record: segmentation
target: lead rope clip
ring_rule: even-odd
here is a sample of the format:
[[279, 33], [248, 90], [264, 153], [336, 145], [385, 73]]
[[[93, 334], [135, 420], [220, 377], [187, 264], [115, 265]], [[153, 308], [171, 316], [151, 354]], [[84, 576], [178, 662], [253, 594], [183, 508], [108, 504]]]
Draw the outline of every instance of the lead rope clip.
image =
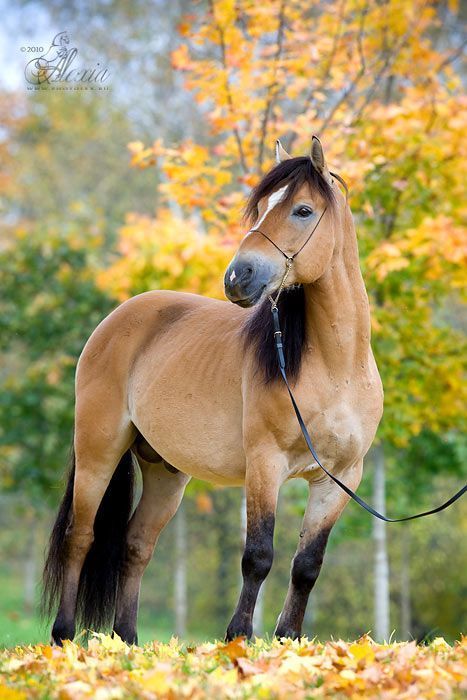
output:
[[286, 257], [286, 269], [278, 290], [275, 300], [272, 295], [268, 295], [268, 298], [271, 303], [271, 310], [277, 310], [277, 305], [280, 295], [284, 288], [285, 282], [292, 266], [293, 262], [293, 258]]

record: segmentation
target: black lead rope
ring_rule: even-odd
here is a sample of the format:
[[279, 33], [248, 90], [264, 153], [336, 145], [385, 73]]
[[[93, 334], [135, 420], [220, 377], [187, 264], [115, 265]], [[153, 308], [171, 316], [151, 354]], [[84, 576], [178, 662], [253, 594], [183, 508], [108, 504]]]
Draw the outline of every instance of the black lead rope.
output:
[[274, 327], [274, 336], [280, 371], [286, 386], [298, 421], [304, 438], [309, 450], [319, 467], [344, 491], [363, 508], [377, 518], [386, 522], [400, 522], [412, 520], [440, 512], [445, 509], [461, 497], [467, 490], [467, 484], [444, 503], [436, 508], [417, 514], [401, 518], [389, 518], [375, 510], [372, 506], [367, 503], [339, 479], [330, 472], [320, 461], [313, 446], [310, 436], [304, 422], [288, 381], [285, 368], [285, 360], [283, 351], [282, 334], [280, 326], [279, 313], [277, 305], [273, 303], [272, 307], [272, 311]]

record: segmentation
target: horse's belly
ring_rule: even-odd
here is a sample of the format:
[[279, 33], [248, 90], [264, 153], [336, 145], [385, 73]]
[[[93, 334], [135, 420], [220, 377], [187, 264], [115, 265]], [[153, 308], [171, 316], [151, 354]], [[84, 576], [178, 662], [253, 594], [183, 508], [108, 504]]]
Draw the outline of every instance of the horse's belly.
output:
[[242, 485], [245, 477], [245, 456], [242, 445], [241, 425], [236, 426], [234, 417], [229, 421], [222, 415], [215, 416], [211, 409], [207, 415], [190, 400], [185, 398], [183, 408], [177, 407], [173, 412], [166, 402], [163, 409], [152, 412], [147, 416], [136, 416], [136, 425], [145, 438], [168, 463], [190, 476], [219, 485]]

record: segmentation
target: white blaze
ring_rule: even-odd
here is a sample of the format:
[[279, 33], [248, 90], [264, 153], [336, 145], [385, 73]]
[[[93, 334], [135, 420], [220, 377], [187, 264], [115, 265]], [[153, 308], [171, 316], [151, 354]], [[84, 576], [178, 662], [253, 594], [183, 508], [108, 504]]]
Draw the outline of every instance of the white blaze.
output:
[[230, 282], [233, 282], [236, 277], [236, 273], [234, 269], [231, 273], [230, 278], [229, 276]]
[[264, 213], [256, 223], [253, 228], [256, 229], [261, 225], [267, 216], [274, 207], [284, 199], [289, 185], [286, 185], [274, 192], [269, 196], [266, 209]]

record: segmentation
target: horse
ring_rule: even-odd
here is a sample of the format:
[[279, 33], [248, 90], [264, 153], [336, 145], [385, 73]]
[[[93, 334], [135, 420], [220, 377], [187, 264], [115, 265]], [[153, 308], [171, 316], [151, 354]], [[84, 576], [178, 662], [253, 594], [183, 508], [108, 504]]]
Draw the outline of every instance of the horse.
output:
[[[290, 157], [278, 141], [276, 148], [277, 163], [252, 191], [246, 207], [246, 218], [252, 225], [227, 268], [224, 283], [227, 301], [167, 290], [150, 291], [128, 299], [103, 320], [87, 341], [77, 364], [74, 446], [67, 487], [51, 534], [44, 571], [43, 608], [51, 617], [56, 610], [51, 641], [58, 645], [74, 637], [77, 623], [90, 630], [110, 626], [126, 643], [137, 643], [137, 618], [141, 580], [161, 532], [175, 514], [191, 476], [222, 486], [245, 486], [247, 513], [246, 539], [241, 563], [243, 582], [238, 604], [226, 632], [226, 639], [253, 635], [252, 620], [258, 593], [272, 566], [276, 506], [280, 488], [288, 479], [301, 478], [308, 482], [309, 494], [285, 602], [274, 631], [277, 638], [299, 638], [309, 594], [318, 578], [329, 534], [350, 498], [311, 459], [277, 367], [269, 297], [282, 290], [277, 303], [281, 316], [287, 374], [306, 425], [312, 433], [317, 452], [332, 474], [354, 491], [361, 482], [363, 459], [372, 444], [382, 413], [382, 385], [371, 348], [369, 304], [359, 264], [356, 234], [348, 201], [327, 166], [320, 140], [314, 136], [309, 156]], [[133, 483], [138, 463], [142, 474], [142, 495], [133, 513]]]

